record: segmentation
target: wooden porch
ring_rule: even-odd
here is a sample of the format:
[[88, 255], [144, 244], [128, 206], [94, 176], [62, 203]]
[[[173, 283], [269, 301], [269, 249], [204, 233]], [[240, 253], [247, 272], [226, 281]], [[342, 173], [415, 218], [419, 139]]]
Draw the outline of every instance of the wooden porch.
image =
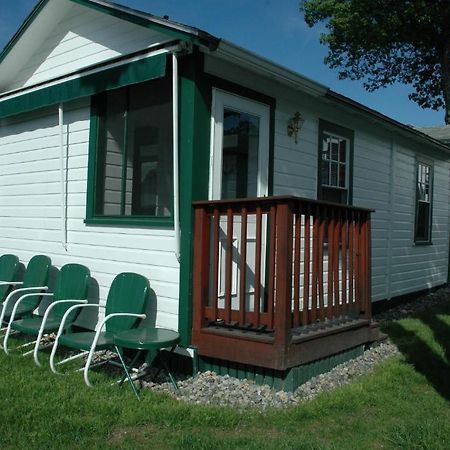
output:
[[202, 356], [278, 370], [283, 370], [326, 357], [377, 339], [379, 329], [371, 323], [370, 210], [293, 197], [284, 196], [247, 199], [195, 202], [195, 220], [193, 278], [193, 342]]

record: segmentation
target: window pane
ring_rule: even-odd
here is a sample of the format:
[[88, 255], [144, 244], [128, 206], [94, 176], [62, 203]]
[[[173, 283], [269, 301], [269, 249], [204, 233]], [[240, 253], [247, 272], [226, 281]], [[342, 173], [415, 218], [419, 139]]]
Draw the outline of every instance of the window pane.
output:
[[101, 172], [104, 176], [100, 179], [101, 185], [101, 195], [102, 201], [97, 202], [96, 209], [96, 213], [102, 215], [121, 215], [121, 201], [123, 157], [124, 147], [124, 113], [126, 102], [126, 94], [124, 89], [116, 91], [112, 91], [106, 98], [105, 107], [105, 113], [102, 119], [101, 135], [99, 145], [104, 148], [103, 157], [99, 162]]
[[429, 240], [429, 220], [430, 204], [423, 202], [418, 202], [417, 220], [416, 227], [416, 240]]
[[345, 164], [339, 164], [339, 186], [345, 188], [346, 186], [346, 168]]
[[339, 161], [339, 141], [337, 138], [333, 138], [332, 140], [331, 147], [331, 159], [334, 161]]
[[333, 186], [338, 186], [338, 164], [337, 164], [333, 162], [330, 165], [331, 172], [330, 177], [330, 185]]
[[222, 181], [222, 198], [232, 198], [257, 197], [258, 152], [259, 142], [259, 118], [255, 116], [237, 111], [224, 109], [223, 140]]
[[321, 182], [324, 185], [328, 185], [330, 181], [329, 180], [329, 176], [330, 172], [329, 168], [330, 166], [329, 162], [325, 160], [326, 161], [322, 161], [322, 165]]
[[127, 132], [128, 138], [127, 167], [126, 200], [125, 215], [171, 216], [173, 188], [172, 120], [171, 91], [170, 84], [166, 78], [134, 86], [129, 89], [129, 99], [128, 126]]
[[324, 137], [322, 143], [322, 159], [325, 160], [329, 159], [330, 157], [330, 148], [331, 140], [330, 136], [324, 135]]
[[171, 79], [168, 77], [108, 92], [103, 95], [102, 109], [104, 113], [100, 114], [99, 131], [99, 147], [98, 151], [96, 214], [100, 215], [121, 216], [144, 215], [165, 217], [171, 215], [173, 193], [172, 134]]
[[346, 161], [347, 141], [343, 139], [340, 139], [339, 146], [339, 160], [341, 163], [345, 163]]

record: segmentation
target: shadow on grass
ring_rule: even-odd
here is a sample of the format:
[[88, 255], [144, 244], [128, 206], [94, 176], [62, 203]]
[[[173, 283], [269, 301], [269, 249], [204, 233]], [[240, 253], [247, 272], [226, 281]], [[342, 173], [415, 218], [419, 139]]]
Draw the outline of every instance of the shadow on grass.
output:
[[425, 376], [428, 381], [443, 398], [450, 402], [450, 385], [449, 381], [450, 377], [450, 326], [438, 317], [438, 313], [429, 313], [416, 318], [422, 323], [417, 326], [419, 327], [424, 325], [428, 326], [432, 333], [434, 338], [443, 350], [444, 356], [440, 355], [437, 349], [433, 349], [432, 345], [421, 337], [418, 330], [413, 331], [407, 328], [400, 322], [394, 322], [389, 325], [386, 330], [390, 338], [397, 346], [401, 352], [405, 357], [407, 362], [413, 365], [416, 370]]

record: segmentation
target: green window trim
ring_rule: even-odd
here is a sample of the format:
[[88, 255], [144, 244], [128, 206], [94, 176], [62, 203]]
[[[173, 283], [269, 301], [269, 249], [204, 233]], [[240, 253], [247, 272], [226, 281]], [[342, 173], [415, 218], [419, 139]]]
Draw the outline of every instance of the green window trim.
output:
[[318, 156], [317, 179], [317, 199], [323, 199], [322, 166], [322, 147], [323, 135], [328, 132], [348, 140], [349, 144], [347, 165], [348, 169], [347, 204], [352, 206], [353, 200], [353, 171], [354, 149], [354, 131], [350, 129], [343, 127], [322, 119], [319, 119], [318, 142]]
[[92, 96], [98, 93], [107, 91], [130, 85], [163, 77], [166, 72], [166, 53], [155, 55], [136, 61], [124, 64], [97, 72], [81, 76], [77, 78], [46, 87], [11, 98], [0, 101], [0, 118], [4, 118], [50, 106]]
[[[434, 178], [434, 167], [433, 162], [427, 159], [416, 158], [415, 167], [415, 187], [416, 191], [414, 211], [415, 216], [414, 227], [414, 245], [420, 246], [423, 245], [432, 245], [432, 236], [433, 214], [433, 200]], [[428, 189], [429, 191], [429, 202], [423, 202], [428, 204], [427, 222], [426, 227], [427, 228], [426, 232], [427, 236], [424, 237], [418, 236], [419, 220], [419, 208], [421, 201], [419, 198], [420, 195], [418, 185], [420, 175], [419, 171], [421, 166], [428, 167], [429, 171]]]
[[[103, 201], [103, 191], [99, 188], [98, 181], [102, 177], [104, 168], [101, 165], [102, 153], [100, 150], [101, 146], [102, 122], [100, 118], [105, 109], [105, 97], [101, 95], [91, 97], [91, 110], [90, 119], [89, 142], [88, 170], [87, 185], [86, 216], [84, 223], [90, 225], [108, 226], [108, 225], [155, 228], [174, 228], [174, 222], [173, 213], [169, 216], [153, 216], [134, 214], [136, 215], [125, 215], [125, 191], [124, 186], [126, 178], [126, 164], [122, 165], [121, 213], [117, 215], [98, 214], [95, 207]], [[129, 112], [127, 108], [124, 113], [124, 125], [125, 129], [124, 136], [124, 146], [125, 152], [123, 158], [126, 158], [128, 143], [127, 144], [128, 134], [127, 130], [128, 124], [127, 117]], [[126, 96], [128, 100], [129, 94], [127, 89]], [[170, 149], [172, 152], [172, 145]]]

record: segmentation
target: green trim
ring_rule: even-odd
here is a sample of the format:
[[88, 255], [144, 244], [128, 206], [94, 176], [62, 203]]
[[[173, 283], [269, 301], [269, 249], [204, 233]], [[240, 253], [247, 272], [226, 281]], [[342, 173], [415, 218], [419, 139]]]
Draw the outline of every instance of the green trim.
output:
[[[414, 229], [414, 245], [417, 246], [432, 245], [432, 234], [433, 212], [433, 205], [434, 177], [434, 165], [432, 160], [424, 158], [417, 156], [415, 162], [415, 187], [416, 191], [415, 202], [414, 209], [415, 207], [414, 216], [415, 214]], [[417, 231], [418, 211], [418, 189], [417, 185], [418, 177], [419, 163], [430, 167], [430, 205], [429, 216], [428, 235], [428, 239], [417, 239], [416, 235]]]
[[160, 54], [133, 62], [128, 63], [102, 71], [82, 76], [78, 78], [63, 82], [9, 99], [0, 101], [0, 118], [3, 118], [61, 103], [63, 103], [81, 98], [91, 96], [97, 93], [115, 89], [125, 86], [163, 77], [166, 71], [166, 54]]
[[[104, 189], [99, 187], [99, 180], [103, 180], [105, 160], [104, 155], [106, 151], [103, 144], [100, 139], [105, 136], [100, 127], [104, 124], [104, 120], [100, 120], [106, 112], [106, 102], [107, 96], [101, 94], [91, 97], [91, 105], [88, 168], [86, 212], [86, 218], [83, 222], [88, 225], [112, 225], [138, 227], [173, 228], [174, 224], [173, 217], [162, 217], [136, 214], [131, 216], [125, 214], [125, 193], [127, 166], [127, 155], [129, 150], [128, 115], [130, 105], [129, 100], [129, 90], [126, 86], [121, 92], [125, 92], [125, 111], [123, 125], [123, 146], [124, 150], [122, 156], [121, 189], [120, 215], [105, 215], [98, 211], [98, 206], [103, 204]], [[165, 84], [169, 78], [167, 77], [163, 81]]]
[[350, 129], [343, 127], [322, 119], [319, 119], [318, 140], [318, 150], [317, 159], [318, 163], [317, 168], [317, 199], [321, 200], [322, 194], [321, 195], [322, 187], [321, 165], [322, 161], [321, 159], [322, 149], [322, 136], [325, 130], [334, 133], [347, 139], [350, 141], [349, 157], [349, 168], [348, 205], [353, 205], [353, 177], [354, 155], [354, 131]]
[[241, 379], [253, 380], [257, 384], [262, 385], [266, 384], [277, 390], [284, 390], [289, 392], [293, 392], [300, 386], [315, 376], [328, 372], [338, 365], [360, 356], [364, 353], [364, 344], [328, 357], [282, 371], [238, 363], [200, 356], [198, 358], [200, 372], [212, 371], [220, 375], [227, 375]]
[[98, 148], [99, 124], [99, 116], [96, 103], [91, 97], [90, 127], [89, 136], [88, 168], [87, 179], [87, 189], [86, 212], [86, 218], [92, 218], [95, 214], [95, 186], [97, 162], [97, 156], [98, 152], [92, 150]]
[[10, 52], [17, 42], [25, 32], [37, 16], [46, 5], [49, 0], [40, 0], [38, 3], [24, 21], [17, 31], [6, 45], [0, 54], [0, 65], [6, 57]]
[[193, 212], [192, 201], [208, 199], [209, 159], [210, 142], [211, 91], [203, 77], [203, 56], [198, 50], [194, 49], [194, 54], [179, 58], [180, 90], [180, 102], [179, 106], [180, 130], [179, 142], [180, 162], [180, 211], [181, 245], [179, 317], [178, 327], [182, 340], [182, 345], [187, 346], [191, 343], [192, 321], [192, 275], [194, 210]]
[[85, 224], [90, 225], [114, 225], [132, 227], [165, 228], [174, 228], [174, 223], [173, 218], [165, 217], [136, 216], [126, 216], [122, 217], [116, 216], [104, 216], [100, 217], [85, 218], [84, 222]]

